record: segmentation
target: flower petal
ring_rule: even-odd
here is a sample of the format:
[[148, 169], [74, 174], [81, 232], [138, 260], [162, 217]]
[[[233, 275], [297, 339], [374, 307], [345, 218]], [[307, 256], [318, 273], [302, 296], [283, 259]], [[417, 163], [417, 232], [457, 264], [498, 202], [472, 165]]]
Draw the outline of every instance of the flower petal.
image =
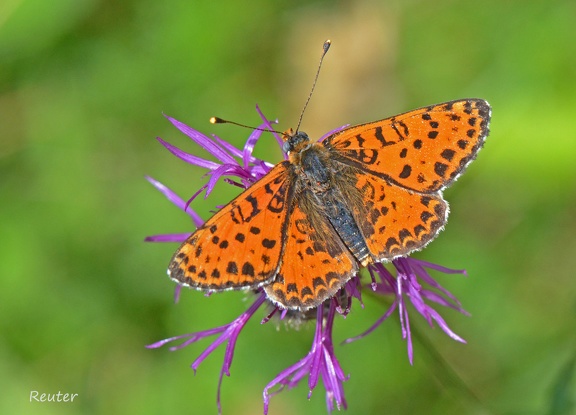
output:
[[215, 143], [207, 136], [194, 129], [183, 123], [169, 116], [165, 116], [173, 125], [199, 145], [223, 163], [235, 163], [234, 158], [227, 153], [219, 146]]

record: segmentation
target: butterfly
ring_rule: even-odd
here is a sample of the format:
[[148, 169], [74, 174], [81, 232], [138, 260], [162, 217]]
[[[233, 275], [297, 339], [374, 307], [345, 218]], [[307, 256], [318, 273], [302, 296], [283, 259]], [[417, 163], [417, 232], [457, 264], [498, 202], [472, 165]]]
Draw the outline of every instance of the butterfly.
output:
[[263, 289], [268, 299], [282, 309], [305, 310], [316, 307], [336, 294], [362, 267], [408, 255], [424, 247], [437, 236], [446, 224], [449, 208], [442, 194], [463, 172], [476, 157], [488, 134], [491, 109], [486, 101], [479, 99], [462, 99], [425, 107], [378, 121], [349, 127], [336, 132], [320, 142], [314, 142], [302, 131], [284, 133], [284, 150], [290, 158], [274, 166], [267, 174], [221, 209], [181, 245], [172, 258], [168, 271], [170, 277], [181, 285], [210, 292], [234, 289]]

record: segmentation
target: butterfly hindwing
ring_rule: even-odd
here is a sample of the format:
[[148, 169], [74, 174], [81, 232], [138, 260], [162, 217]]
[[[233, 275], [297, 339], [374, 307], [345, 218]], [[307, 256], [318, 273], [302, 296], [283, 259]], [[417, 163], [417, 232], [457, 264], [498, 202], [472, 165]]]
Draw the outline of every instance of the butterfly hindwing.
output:
[[405, 188], [425, 193], [433, 193], [446, 187], [458, 177], [475, 157], [482, 146], [488, 133], [488, 126], [490, 118], [490, 107], [486, 101], [475, 99], [453, 101], [422, 108], [382, 120], [347, 128], [329, 137], [323, 142], [336, 156], [351, 164]]
[[305, 191], [296, 195], [291, 206], [291, 212], [286, 231], [286, 243], [277, 277], [270, 285], [263, 286], [269, 299], [285, 308], [296, 309], [308, 309], [317, 306], [334, 295], [358, 270], [358, 264], [328, 221], [325, 215], [317, 213], [322, 209], [315, 209], [311, 201], [314, 196]]
[[255, 288], [270, 281], [276, 274], [282, 253], [283, 237], [289, 202], [289, 182], [287, 178], [287, 162], [283, 162], [274, 167], [269, 173], [220, 210], [185, 241], [174, 255], [168, 269], [170, 277], [179, 283], [193, 288], [211, 291], [239, 288]]
[[364, 239], [373, 259], [378, 262], [388, 260], [407, 255], [416, 250], [422, 249], [425, 245], [435, 238], [445, 225], [448, 214], [448, 204], [438, 194], [422, 194], [393, 185], [373, 175], [358, 171], [356, 185], [361, 195], [364, 204], [360, 207], [352, 206], [353, 212]]

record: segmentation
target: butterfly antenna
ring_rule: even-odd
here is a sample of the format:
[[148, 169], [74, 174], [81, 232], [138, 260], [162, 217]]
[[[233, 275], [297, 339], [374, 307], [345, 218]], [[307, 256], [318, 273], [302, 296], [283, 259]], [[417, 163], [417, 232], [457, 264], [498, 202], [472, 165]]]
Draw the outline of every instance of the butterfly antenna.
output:
[[304, 113], [308, 105], [315, 88], [319, 75], [323, 60], [331, 45], [331, 40], [326, 40], [323, 45], [323, 51], [321, 56], [316, 74], [311, 90], [303, 108], [301, 112], [299, 120], [297, 125], [296, 132], [298, 132], [303, 118]]
[[273, 132], [279, 134], [283, 134], [280, 132], [272, 129], [255, 127], [250, 126], [232, 121], [227, 120], [217, 117], [211, 117], [209, 121], [210, 121], [211, 124], [230, 124], [250, 129], [259, 131], [268, 132]]

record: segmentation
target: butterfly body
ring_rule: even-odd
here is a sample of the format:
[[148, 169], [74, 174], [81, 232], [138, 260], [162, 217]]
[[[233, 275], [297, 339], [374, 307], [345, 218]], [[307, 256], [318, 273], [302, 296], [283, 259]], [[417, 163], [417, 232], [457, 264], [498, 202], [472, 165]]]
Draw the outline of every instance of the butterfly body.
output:
[[[292, 179], [301, 209], [308, 219], [311, 227], [315, 229], [321, 226], [320, 222], [327, 220], [333, 228], [333, 232], [323, 232], [318, 237], [340, 238], [344, 244], [357, 261], [364, 266], [371, 262], [369, 258], [369, 252], [352, 209], [364, 210], [361, 189], [358, 189], [354, 169], [347, 165], [338, 161], [328, 148], [319, 142], [302, 146], [289, 154]], [[336, 242], [324, 240], [328, 247], [332, 247]], [[287, 142], [291, 142], [293, 136], [287, 133]], [[296, 135], [306, 135], [302, 131]]]
[[383, 120], [344, 129], [319, 142], [312, 143], [304, 132], [286, 133], [284, 147], [290, 158], [278, 164], [266, 175], [218, 212], [191, 236], [176, 252], [169, 267], [169, 275], [180, 284], [208, 291], [263, 287], [269, 299], [282, 308], [303, 310], [315, 307], [334, 295], [363, 266], [400, 257], [422, 248], [438, 235], [447, 220], [448, 206], [441, 192], [457, 178], [475, 157], [488, 133], [490, 106], [483, 100], [470, 99], [449, 102], [419, 109]]

